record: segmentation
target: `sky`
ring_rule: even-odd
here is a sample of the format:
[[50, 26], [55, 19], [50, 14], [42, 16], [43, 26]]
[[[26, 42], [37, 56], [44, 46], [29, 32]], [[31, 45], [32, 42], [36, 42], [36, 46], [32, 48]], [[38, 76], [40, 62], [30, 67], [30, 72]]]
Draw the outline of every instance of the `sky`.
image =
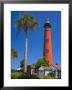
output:
[[20, 67], [20, 61], [24, 59], [24, 31], [22, 26], [21, 31], [17, 36], [17, 28], [15, 26], [15, 21], [19, 18], [22, 13], [27, 14], [29, 14], [35, 17], [39, 24], [39, 26], [33, 31], [31, 31], [30, 27], [28, 30], [28, 49], [27, 60], [27, 64], [30, 65], [36, 62], [38, 59], [43, 57], [43, 53], [44, 41], [44, 26], [43, 28], [46, 18], [49, 18], [49, 20], [51, 24], [51, 31], [52, 47], [52, 52], [53, 64], [57, 64], [55, 63], [61, 64], [61, 12], [59, 11], [11, 11], [11, 47], [16, 49], [18, 52], [18, 58], [15, 58], [11, 60], [11, 68], [16, 68]]

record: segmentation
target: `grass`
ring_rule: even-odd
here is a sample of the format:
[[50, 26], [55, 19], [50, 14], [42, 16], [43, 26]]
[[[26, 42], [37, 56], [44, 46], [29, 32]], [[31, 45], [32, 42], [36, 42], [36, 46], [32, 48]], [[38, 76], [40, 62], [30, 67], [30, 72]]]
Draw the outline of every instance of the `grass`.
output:
[[52, 76], [48, 76], [40, 75], [39, 78], [42, 79], [54, 79], [56, 78]]
[[44, 76], [43, 79], [56, 79], [54, 77], [50, 76]]
[[26, 74], [19, 72], [12, 72], [11, 75], [11, 79], [38, 79], [40, 78], [36, 75], [32, 75]]
[[11, 75], [11, 79], [55, 79], [55, 77], [53, 73], [50, 73], [46, 76], [42, 75], [38, 75], [34, 74], [36, 75], [31, 75], [27, 73], [28, 74], [26, 74], [22, 72], [12, 72]]
[[39, 75], [40, 79], [55, 79], [55, 76], [53, 72], [49, 73], [49, 74], [45, 76], [46, 75]]

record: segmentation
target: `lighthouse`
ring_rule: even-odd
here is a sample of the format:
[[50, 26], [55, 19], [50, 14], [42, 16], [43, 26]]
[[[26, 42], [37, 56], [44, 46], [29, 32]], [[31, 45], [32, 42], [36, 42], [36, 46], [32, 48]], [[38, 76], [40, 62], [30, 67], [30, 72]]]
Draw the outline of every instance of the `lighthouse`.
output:
[[50, 66], [52, 63], [52, 47], [51, 34], [51, 25], [49, 19], [46, 19], [44, 26], [44, 46], [43, 57], [45, 57], [45, 58], [49, 63]]

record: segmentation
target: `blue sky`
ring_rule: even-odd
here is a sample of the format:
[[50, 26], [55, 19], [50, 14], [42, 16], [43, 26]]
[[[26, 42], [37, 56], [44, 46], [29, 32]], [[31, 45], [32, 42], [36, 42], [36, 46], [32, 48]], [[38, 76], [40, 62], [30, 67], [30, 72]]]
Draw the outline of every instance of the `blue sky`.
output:
[[15, 19], [16, 21], [19, 17], [21, 13], [29, 14], [33, 15], [36, 19], [38, 21], [39, 25], [35, 30], [36, 31], [30, 31], [32, 30], [28, 29], [28, 56], [27, 63], [31, 65], [32, 64], [36, 62], [38, 58], [42, 58], [43, 57], [43, 53], [44, 39], [44, 26], [43, 28], [46, 18], [49, 18], [52, 28], [51, 29], [52, 47], [52, 50], [53, 64], [57, 64], [55, 63], [61, 64], [61, 12], [59, 11], [27, 11], [23, 12], [19, 11], [12, 11], [11, 14], [11, 47], [16, 49], [18, 52], [18, 58], [13, 58], [15, 59], [11, 60], [11, 66], [12, 68], [16, 68], [20, 66], [20, 62], [23, 58], [24, 60], [24, 33], [23, 28], [21, 28], [21, 32], [20, 32], [18, 36], [17, 34], [17, 30], [15, 26]]

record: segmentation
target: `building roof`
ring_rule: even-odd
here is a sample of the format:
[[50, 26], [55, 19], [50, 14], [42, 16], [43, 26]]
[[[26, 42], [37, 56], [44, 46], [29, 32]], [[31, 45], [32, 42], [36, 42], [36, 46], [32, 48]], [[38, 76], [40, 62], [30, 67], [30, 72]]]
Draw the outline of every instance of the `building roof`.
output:
[[55, 67], [59, 70], [61, 70], [61, 65], [59, 64], [53, 64], [54, 68]]
[[54, 71], [57, 70], [61, 70], [61, 65], [57, 64], [58, 65], [53, 64], [48, 67], [42, 66], [38, 69], [41, 70], [50, 70]]
[[43, 70], [47, 68], [45, 66], [41, 66], [39, 69], [39, 70]]

